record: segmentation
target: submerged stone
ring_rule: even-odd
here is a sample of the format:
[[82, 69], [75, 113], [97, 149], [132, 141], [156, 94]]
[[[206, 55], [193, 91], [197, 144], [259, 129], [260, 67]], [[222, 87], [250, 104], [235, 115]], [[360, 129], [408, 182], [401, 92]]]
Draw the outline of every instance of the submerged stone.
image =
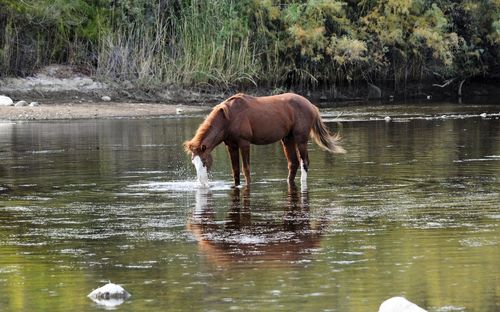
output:
[[403, 297], [393, 297], [389, 299], [388, 299], [381, 304], [379, 308], [379, 312], [427, 312], [427, 311], [413, 303], [409, 301]]
[[99, 288], [92, 291], [88, 296], [90, 298], [94, 300], [94, 301], [99, 300], [121, 299], [125, 300], [131, 296], [124, 288], [116, 284], [109, 282], [109, 283]]

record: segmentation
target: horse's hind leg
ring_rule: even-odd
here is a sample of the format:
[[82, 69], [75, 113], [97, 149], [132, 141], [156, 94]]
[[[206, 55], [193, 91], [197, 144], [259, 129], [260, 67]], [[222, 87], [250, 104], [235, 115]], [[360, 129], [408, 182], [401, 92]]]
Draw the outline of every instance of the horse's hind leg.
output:
[[288, 178], [288, 182], [292, 184], [294, 183], [294, 181], [298, 167], [299, 167], [299, 163], [297, 155], [297, 147], [295, 143], [292, 139], [288, 139], [286, 138], [282, 140], [282, 142], [283, 150], [288, 162], [288, 172], [289, 170]]
[[298, 143], [297, 146], [298, 151], [300, 155], [301, 161], [300, 160], [301, 168], [301, 183], [306, 183], [307, 181], [307, 173], [309, 169], [309, 160], [307, 146], [307, 141], [304, 143]]
[[308, 171], [309, 167], [309, 160], [307, 146], [307, 142], [303, 143], [298, 143], [297, 146], [298, 151], [300, 155], [302, 167], [304, 170]]
[[232, 168], [232, 173], [235, 187], [236, 185], [237, 187], [240, 183], [240, 179], [239, 158], [238, 146], [227, 145], [227, 149], [230, 157]]

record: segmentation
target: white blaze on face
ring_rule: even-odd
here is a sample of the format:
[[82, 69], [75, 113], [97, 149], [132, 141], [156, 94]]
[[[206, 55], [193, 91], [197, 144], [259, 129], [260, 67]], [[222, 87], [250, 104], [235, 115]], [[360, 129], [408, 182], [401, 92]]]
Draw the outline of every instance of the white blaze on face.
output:
[[307, 183], [307, 171], [305, 170], [303, 162], [301, 160], [300, 164], [301, 172], [301, 176], [300, 181], [301, 179], [301, 184], [306, 185]]
[[192, 160], [192, 162], [194, 165], [196, 169], [198, 182], [200, 183], [202, 187], [208, 187], [208, 176], [207, 169], [203, 164], [201, 159], [199, 156], [195, 156]]

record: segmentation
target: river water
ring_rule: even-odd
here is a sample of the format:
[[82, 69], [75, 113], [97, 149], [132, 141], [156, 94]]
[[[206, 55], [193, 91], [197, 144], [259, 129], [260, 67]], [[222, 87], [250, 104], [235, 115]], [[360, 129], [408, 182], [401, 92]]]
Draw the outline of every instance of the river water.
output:
[[191, 159], [184, 154], [181, 143], [192, 136], [203, 115], [139, 120], [129, 119], [0, 123], [0, 311], [95, 311], [106, 307], [87, 299], [87, 294], [110, 281], [122, 285], [132, 296], [115, 309], [126, 311], [376, 311], [381, 302], [392, 296], [403, 296], [430, 311], [500, 311], [500, 305], [500, 106], [438, 103], [368, 107], [356, 106], [320, 110], [331, 129], [341, 129], [346, 156], [332, 156], [309, 144], [311, 162], [307, 189], [302, 189], [297, 176], [297, 187], [287, 187], [287, 167], [279, 144], [252, 147], [252, 184], [250, 188], [231, 188], [230, 166], [224, 147], [216, 149], [209, 189], [198, 188]]

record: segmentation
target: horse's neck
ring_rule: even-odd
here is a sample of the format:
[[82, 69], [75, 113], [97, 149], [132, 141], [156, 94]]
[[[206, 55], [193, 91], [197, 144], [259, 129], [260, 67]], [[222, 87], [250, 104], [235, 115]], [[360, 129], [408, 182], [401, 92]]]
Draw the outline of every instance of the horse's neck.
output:
[[206, 148], [212, 149], [214, 148], [221, 143], [224, 139], [226, 133], [226, 128], [224, 124], [216, 125], [214, 123], [206, 133], [204, 137], [201, 141], [201, 145], [202, 144], [208, 147]]

